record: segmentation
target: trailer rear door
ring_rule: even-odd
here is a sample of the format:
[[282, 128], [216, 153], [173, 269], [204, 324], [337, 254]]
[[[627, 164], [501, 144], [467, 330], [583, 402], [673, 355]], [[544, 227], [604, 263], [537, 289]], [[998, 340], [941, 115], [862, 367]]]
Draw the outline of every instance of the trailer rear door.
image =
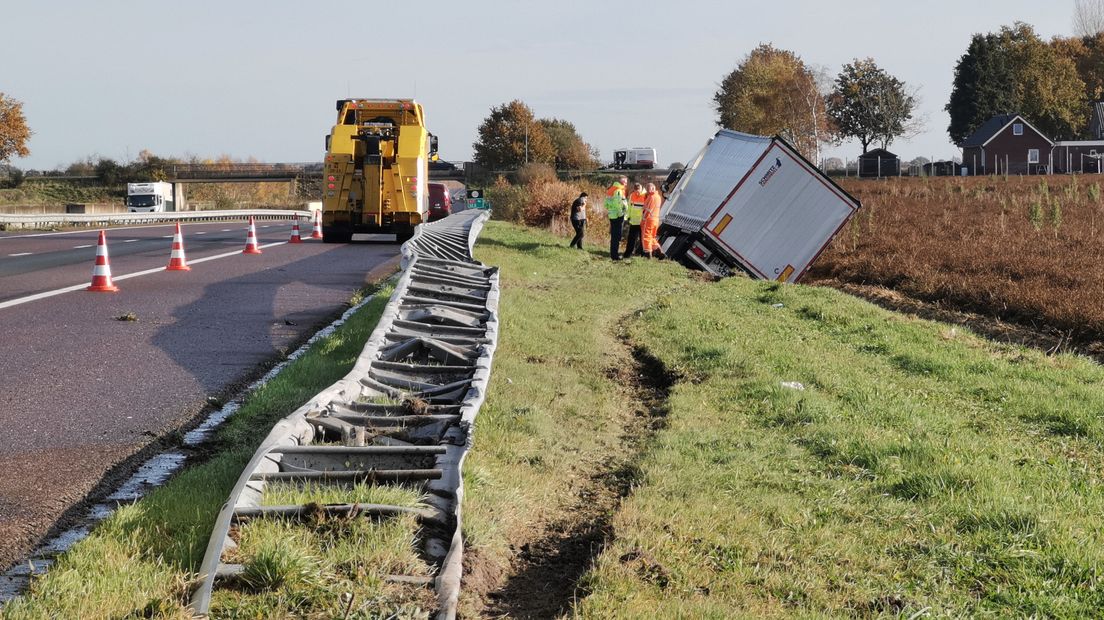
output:
[[792, 282], [797, 281], [856, 211], [860, 205], [781, 141], [775, 139], [746, 175], [731, 190], [704, 227], [703, 233], [726, 249], [749, 270], [765, 279]]

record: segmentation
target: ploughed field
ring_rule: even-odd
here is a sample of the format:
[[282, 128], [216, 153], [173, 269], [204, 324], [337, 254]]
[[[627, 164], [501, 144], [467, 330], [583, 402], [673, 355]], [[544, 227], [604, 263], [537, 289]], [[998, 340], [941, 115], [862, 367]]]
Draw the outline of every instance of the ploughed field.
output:
[[886, 286], [922, 300], [946, 302], [1011, 322], [1050, 326], [1067, 331], [1076, 340], [1104, 339], [1104, 304], [1101, 300], [1101, 286], [1104, 281], [1104, 176], [1088, 175], [1071, 177], [1055, 176], [891, 179], [879, 181], [844, 180], [840, 185], [862, 201], [863, 208], [812, 268], [808, 282], [829, 279], [852, 283]]

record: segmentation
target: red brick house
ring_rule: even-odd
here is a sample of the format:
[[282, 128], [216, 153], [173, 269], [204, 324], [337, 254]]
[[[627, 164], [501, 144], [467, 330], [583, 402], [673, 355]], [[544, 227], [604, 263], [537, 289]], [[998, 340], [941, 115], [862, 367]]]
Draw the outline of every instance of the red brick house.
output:
[[960, 145], [962, 149], [962, 165], [970, 170], [970, 174], [978, 175], [997, 174], [1042, 174], [1054, 169], [1050, 157], [1055, 143], [1018, 114], [996, 115], [981, 126]]

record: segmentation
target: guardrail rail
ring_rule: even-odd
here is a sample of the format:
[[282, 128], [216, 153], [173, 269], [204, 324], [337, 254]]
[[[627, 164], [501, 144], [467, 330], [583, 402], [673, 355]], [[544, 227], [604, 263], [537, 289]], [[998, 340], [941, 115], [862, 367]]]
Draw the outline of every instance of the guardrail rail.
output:
[[146, 213], [76, 214], [59, 213], [55, 214], [0, 214], [0, 225], [12, 224], [25, 226], [30, 224], [41, 225], [57, 225], [61, 226], [77, 224], [103, 226], [114, 225], [185, 222], [221, 221], [238, 220], [253, 217], [257, 220], [308, 220], [311, 216], [311, 212], [298, 210], [250, 209], [244, 210], [194, 211]]
[[[462, 570], [461, 508], [463, 493], [461, 469], [471, 443], [475, 418], [485, 397], [498, 333], [499, 270], [473, 260], [471, 250], [489, 212], [468, 210], [420, 227], [403, 247], [402, 272], [390, 301], [351, 372], [275, 425], [251, 459], [218, 516], [201, 568], [199, 585], [190, 602], [194, 613], [208, 615], [216, 587], [241, 575], [247, 567], [232, 562], [240, 528], [257, 519], [275, 519], [303, 522], [311, 519], [362, 518], [380, 520], [411, 514], [418, 520], [417, 545], [428, 570], [419, 575], [388, 575], [388, 581], [435, 589], [438, 619], [455, 618]], [[311, 491], [345, 489], [347, 498], [354, 484], [384, 485], [401, 484], [419, 491], [423, 498], [417, 507], [341, 502], [267, 505], [265, 487], [275, 481]]]

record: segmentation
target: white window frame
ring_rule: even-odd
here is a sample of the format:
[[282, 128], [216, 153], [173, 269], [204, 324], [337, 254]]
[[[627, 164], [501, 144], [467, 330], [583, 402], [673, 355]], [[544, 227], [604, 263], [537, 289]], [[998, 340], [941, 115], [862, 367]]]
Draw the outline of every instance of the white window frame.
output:
[[1027, 162], [1030, 164], [1039, 164], [1039, 159], [1040, 153], [1039, 149], [1028, 149], [1027, 156]]
[[1024, 132], [1024, 123], [1013, 123], [1013, 135], [1018, 136], [1022, 136]]

